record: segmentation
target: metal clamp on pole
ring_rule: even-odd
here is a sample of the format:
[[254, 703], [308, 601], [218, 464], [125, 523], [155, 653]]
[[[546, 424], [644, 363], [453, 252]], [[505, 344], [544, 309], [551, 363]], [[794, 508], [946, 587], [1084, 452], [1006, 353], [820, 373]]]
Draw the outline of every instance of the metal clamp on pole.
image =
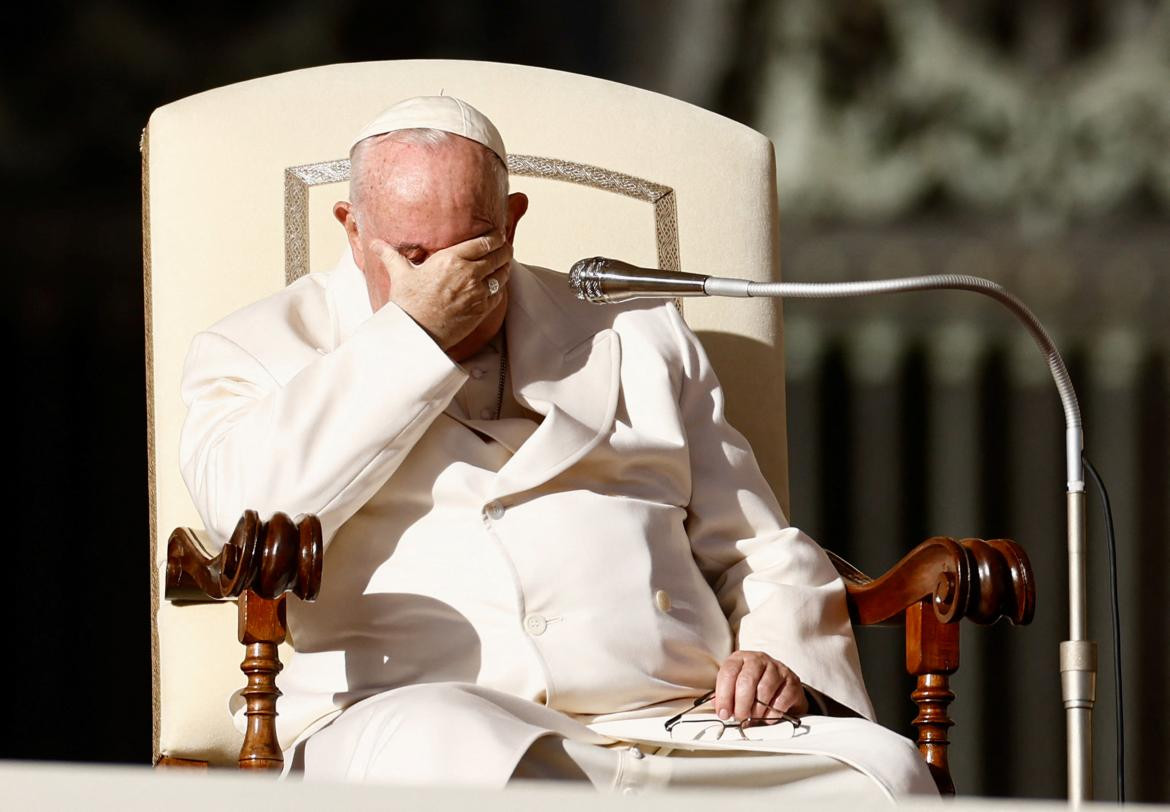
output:
[[1075, 805], [1092, 799], [1092, 738], [1091, 721], [1096, 692], [1097, 648], [1095, 641], [1085, 640], [1063, 641], [1060, 646], [1060, 663], [1062, 694], [1069, 733], [1068, 770], [1068, 797]]

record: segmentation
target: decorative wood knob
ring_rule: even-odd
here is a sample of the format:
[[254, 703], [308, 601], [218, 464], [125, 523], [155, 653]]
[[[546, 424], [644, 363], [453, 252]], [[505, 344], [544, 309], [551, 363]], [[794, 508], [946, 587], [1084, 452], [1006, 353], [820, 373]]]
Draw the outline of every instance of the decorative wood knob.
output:
[[320, 588], [323, 553], [322, 528], [316, 515], [301, 516], [295, 521], [283, 513], [277, 513], [263, 523], [255, 511], [247, 510], [243, 514], [230, 538], [218, 554], [210, 557], [189, 528], [177, 528], [169, 538], [165, 596], [170, 600], [198, 600], [236, 598], [250, 588], [259, 596], [272, 599], [289, 591], [306, 601], [315, 600]]

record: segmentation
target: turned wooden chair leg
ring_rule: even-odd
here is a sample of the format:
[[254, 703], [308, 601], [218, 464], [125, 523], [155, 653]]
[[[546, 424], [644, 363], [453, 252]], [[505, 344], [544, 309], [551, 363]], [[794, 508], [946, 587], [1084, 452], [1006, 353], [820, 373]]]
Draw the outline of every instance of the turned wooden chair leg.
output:
[[959, 624], [941, 622], [937, 619], [929, 599], [924, 599], [906, 609], [906, 670], [919, 679], [911, 697], [919, 711], [912, 723], [918, 731], [918, 746], [941, 794], [953, 797], [955, 788], [949, 769], [948, 752], [948, 730], [954, 723], [949, 716], [948, 709], [955, 696], [949, 687], [949, 676], [959, 668]]
[[242, 694], [246, 702], [246, 724], [245, 737], [238, 761], [240, 769], [257, 769], [282, 770], [283, 758], [276, 732], [276, 702], [281, 693], [274, 680], [282, 668], [278, 654], [278, 646], [286, 637], [285, 600], [283, 595], [275, 599], [265, 599], [248, 588], [238, 599], [239, 639], [247, 648], [241, 668], [247, 678], [247, 684]]

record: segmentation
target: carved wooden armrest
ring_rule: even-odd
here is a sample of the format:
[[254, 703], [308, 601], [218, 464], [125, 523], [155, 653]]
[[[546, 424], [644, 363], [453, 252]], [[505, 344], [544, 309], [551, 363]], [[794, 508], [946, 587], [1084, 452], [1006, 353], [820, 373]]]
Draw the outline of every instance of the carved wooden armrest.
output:
[[832, 552], [828, 553], [846, 586], [848, 607], [853, 621], [860, 626], [905, 622], [907, 672], [919, 678], [911, 697], [919, 711], [913, 722], [918, 731], [918, 746], [942, 794], [953, 795], [955, 791], [948, 764], [948, 707], [955, 695], [949, 690], [949, 676], [959, 668], [959, 621], [965, 618], [986, 626], [1005, 618], [1017, 626], [1031, 623], [1035, 607], [1035, 585], [1033, 572], [1024, 549], [1014, 541], [932, 537], [916, 547], [884, 575], [874, 580]]
[[242, 693], [246, 701], [246, 731], [238, 766], [245, 769], [282, 769], [283, 759], [276, 735], [276, 700], [280, 693], [274, 681], [281, 668], [277, 647], [286, 638], [285, 595], [288, 591], [307, 601], [315, 600], [320, 588], [323, 552], [322, 530], [318, 518], [308, 514], [295, 522], [283, 513], [275, 513], [269, 521], [262, 522], [255, 511], [244, 512], [228, 542], [216, 556], [210, 556], [191, 530], [179, 527], [169, 536], [165, 596], [170, 600], [238, 599], [238, 636], [247, 649], [241, 668], [248, 680]]

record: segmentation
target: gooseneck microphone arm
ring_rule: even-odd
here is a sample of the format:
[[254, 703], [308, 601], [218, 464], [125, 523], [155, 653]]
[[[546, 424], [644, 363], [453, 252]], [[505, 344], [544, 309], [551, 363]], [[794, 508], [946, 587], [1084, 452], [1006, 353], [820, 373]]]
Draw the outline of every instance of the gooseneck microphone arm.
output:
[[1091, 720], [1096, 690], [1096, 643], [1088, 639], [1087, 612], [1083, 452], [1083, 427], [1079, 405], [1067, 368], [1051, 337], [1028, 307], [999, 284], [981, 277], [947, 274], [857, 282], [827, 283], [766, 283], [747, 280], [641, 268], [613, 259], [594, 257], [576, 262], [570, 272], [570, 284], [580, 298], [596, 304], [617, 303], [638, 298], [673, 298], [688, 296], [768, 297], [802, 299], [838, 299], [929, 290], [964, 290], [990, 297], [1008, 309], [1025, 327], [1044, 355], [1062, 403], [1066, 426], [1066, 478], [1069, 573], [1069, 640], [1060, 643], [1061, 686], [1068, 730], [1068, 795], [1073, 804], [1092, 800]]

